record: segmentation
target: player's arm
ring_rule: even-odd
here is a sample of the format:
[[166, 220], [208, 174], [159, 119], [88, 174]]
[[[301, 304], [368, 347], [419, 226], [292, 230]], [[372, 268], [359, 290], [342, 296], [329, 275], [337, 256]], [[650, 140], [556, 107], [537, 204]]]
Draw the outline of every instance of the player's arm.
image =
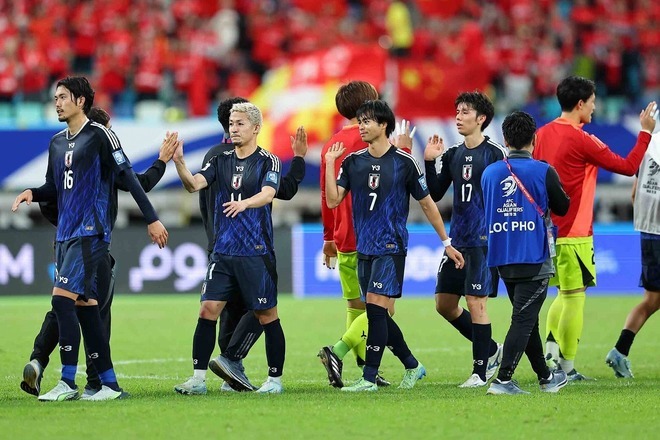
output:
[[338, 142], [331, 146], [325, 156], [325, 188], [326, 204], [328, 208], [333, 209], [339, 205], [346, 195], [347, 191], [347, 176], [342, 171], [346, 162], [345, 160], [340, 169], [340, 174], [335, 181], [335, 161], [345, 152], [345, 148], [342, 142]]
[[[337, 250], [336, 244], [334, 240], [335, 214], [335, 211], [327, 206], [326, 200], [325, 175], [326, 177], [325, 156], [325, 146], [321, 154], [320, 179], [321, 201], [321, 213], [323, 229], [323, 246], [322, 250], [324, 257], [323, 264], [330, 269], [334, 269], [336, 264]], [[330, 147], [326, 144], [328, 148]]]
[[559, 178], [558, 174], [554, 168], [549, 166], [546, 175], [546, 191], [548, 195], [549, 208], [555, 215], [563, 216], [568, 212], [570, 204], [570, 197], [565, 192]]
[[57, 190], [53, 175], [53, 168], [51, 162], [51, 150], [49, 146], [49, 153], [45, 184], [40, 187], [27, 189], [18, 195], [12, 205], [12, 211], [15, 212], [18, 208], [20, 204], [24, 202], [28, 205], [30, 205], [32, 201], [41, 202], [48, 202], [57, 203]]
[[[452, 182], [449, 167], [448, 154], [443, 154], [445, 150], [442, 138], [435, 134], [429, 138], [429, 139], [424, 151], [425, 173], [429, 191], [432, 198], [435, 202], [439, 201], [445, 194]], [[441, 163], [440, 174], [436, 170], [436, 159], [441, 156]]]
[[114, 173], [122, 178], [126, 186], [142, 213], [147, 223], [148, 234], [153, 242], [163, 249], [167, 243], [168, 233], [164, 226], [160, 221], [151, 203], [140, 185], [129, 160], [124, 154], [119, 141], [114, 132], [104, 127], [98, 126], [101, 132], [97, 132], [97, 136], [101, 144], [100, 153], [101, 162], [112, 169]]
[[640, 114], [641, 130], [638, 135], [637, 140], [635, 145], [625, 158], [622, 157], [611, 151], [610, 148], [596, 137], [583, 132], [585, 140], [582, 144], [586, 158], [591, 163], [612, 172], [629, 176], [634, 175], [638, 170], [644, 155], [651, 139], [651, 134], [655, 126], [654, 114], [657, 109], [656, 102], [651, 102]]
[[[205, 188], [213, 182], [208, 182], [208, 176], [213, 175], [215, 170], [211, 169], [213, 161], [209, 161], [202, 169], [200, 173], [193, 175], [186, 166], [183, 154], [183, 141], [179, 140], [174, 147], [172, 154], [172, 158], [175, 164], [177, 172], [184, 187], [189, 193], [193, 193]], [[166, 151], [168, 153], [172, 149], [171, 145]], [[207, 172], [206, 175], [202, 173]]]
[[290, 200], [294, 197], [298, 190], [299, 185], [305, 177], [305, 162], [304, 158], [307, 152], [308, 147], [307, 140], [307, 135], [303, 127], [299, 126], [295, 137], [291, 135], [291, 147], [294, 153], [290, 168], [287, 174], [282, 178], [280, 186], [275, 197], [282, 200]]
[[275, 196], [279, 187], [281, 163], [277, 156], [270, 154], [271, 164], [269, 169], [264, 173], [261, 184], [262, 188], [260, 192], [246, 199], [231, 201], [223, 203], [223, 213], [228, 217], [236, 217], [239, 213], [251, 208], [259, 208], [271, 203]]
[[419, 200], [419, 203], [425, 215], [442, 241], [447, 256], [454, 261], [457, 268], [462, 268], [464, 264], [464, 260], [462, 254], [451, 245], [451, 240], [446, 231], [443, 220], [437, 206], [429, 194], [421, 200]]

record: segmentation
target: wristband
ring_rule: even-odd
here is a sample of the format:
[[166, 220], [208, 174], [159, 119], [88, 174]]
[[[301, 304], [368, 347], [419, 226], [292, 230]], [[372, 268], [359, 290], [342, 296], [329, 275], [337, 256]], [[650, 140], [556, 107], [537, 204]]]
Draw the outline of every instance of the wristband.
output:
[[449, 237], [445, 240], [442, 240], [442, 243], [445, 248], [451, 246], [451, 241], [452, 241], [451, 237]]

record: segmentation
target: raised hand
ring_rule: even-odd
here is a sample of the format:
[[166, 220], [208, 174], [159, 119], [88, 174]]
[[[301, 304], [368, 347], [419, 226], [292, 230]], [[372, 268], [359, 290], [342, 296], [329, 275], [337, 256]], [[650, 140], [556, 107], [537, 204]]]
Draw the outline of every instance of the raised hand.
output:
[[403, 119], [400, 124], [395, 124], [394, 137], [391, 143], [398, 148], [403, 148], [412, 149], [414, 135], [416, 131], [416, 126], [411, 129], [411, 125], [409, 120]]
[[334, 163], [346, 150], [342, 142], [336, 142], [329, 148], [325, 155], [326, 163], [330, 162]]
[[307, 139], [307, 135], [305, 130], [303, 126], [301, 126], [297, 129], [295, 137], [290, 135], [291, 143], [291, 147], [294, 153], [294, 156], [302, 157], [304, 158], [307, 152], [308, 148]]
[[178, 132], [170, 132], [168, 131], [161, 145], [159, 152], [159, 157], [158, 159], [166, 163], [171, 160], [173, 156], [177, 146], [178, 140]]
[[424, 161], [432, 161], [443, 154], [444, 150], [444, 146], [443, 139], [436, 134], [430, 137], [424, 151]]
[[639, 116], [642, 129], [648, 131], [652, 133], [655, 128], [656, 124], [658, 109], [657, 102], [653, 101], [648, 104], [646, 108], [640, 112], [640, 116]]

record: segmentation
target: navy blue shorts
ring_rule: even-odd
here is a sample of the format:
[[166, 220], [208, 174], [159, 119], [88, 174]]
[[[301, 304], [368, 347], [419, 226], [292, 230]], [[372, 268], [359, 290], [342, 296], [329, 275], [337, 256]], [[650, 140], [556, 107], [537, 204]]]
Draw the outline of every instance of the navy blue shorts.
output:
[[239, 294], [248, 310], [266, 310], [277, 306], [277, 279], [276, 264], [274, 256], [232, 256], [213, 254], [210, 260], [202, 288], [201, 301], [229, 301], [236, 298]]
[[640, 278], [640, 286], [649, 291], [660, 292], [660, 240], [656, 239], [648, 239], [641, 237], [641, 254], [642, 272]]
[[69, 240], [55, 243], [56, 269], [54, 286], [81, 296], [83, 300], [91, 298], [97, 300], [97, 272], [102, 260], [108, 259], [108, 250], [109, 244], [96, 235], [87, 237], [79, 237]]
[[452, 261], [444, 253], [438, 271], [435, 293], [446, 293], [460, 295], [467, 295], [483, 297], [486, 296], [494, 297], [497, 295], [499, 278], [496, 268], [489, 268], [487, 265], [487, 247], [469, 247], [465, 248], [456, 248], [463, 255], [465, 262], [463, 269], [457, 269]]
[[360, 254], [358, 257], [358, 277], [360, 285], [361, 295], [361, 299], [366, 302], [366, 293], [373, 293], [393, 298], [397, 298], [401, 297], [405, 265], [405, 255], [399, 255], [368, 256]]

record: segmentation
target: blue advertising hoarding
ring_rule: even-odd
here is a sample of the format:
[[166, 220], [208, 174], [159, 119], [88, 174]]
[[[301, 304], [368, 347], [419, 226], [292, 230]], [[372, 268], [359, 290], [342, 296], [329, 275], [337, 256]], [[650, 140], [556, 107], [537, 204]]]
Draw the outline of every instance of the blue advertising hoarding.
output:
[[[639, 239], [639, 234], [633, 230], [632, 224], [617, 224], [619, 225], [595, 226], [595, 253], [597, 273], [597, 287], [587, 289], [589, 294], [638, 294], [642, 291], [638, 286], [641, 267]], [[322, 247], [323, 241], [322, 227], [318, 225], [298, 225], [292, 229], [292, 258], [293, 294], [299, 298], [306, 298], [324, 296], [341, 296], [338, 271], [330, 270], [323, 265]], [[433, 296], [438, 266], [443, 252], [443, 247], [438, 237], [429, 225], [409, 225], [408, 229], [410, 234], [404, 281], [404, 296]], [[500, 282], [500, 295], [506, 295], [504, 287]], [[550, 288], [549, 293], [554, 294], [556, 289]]]

